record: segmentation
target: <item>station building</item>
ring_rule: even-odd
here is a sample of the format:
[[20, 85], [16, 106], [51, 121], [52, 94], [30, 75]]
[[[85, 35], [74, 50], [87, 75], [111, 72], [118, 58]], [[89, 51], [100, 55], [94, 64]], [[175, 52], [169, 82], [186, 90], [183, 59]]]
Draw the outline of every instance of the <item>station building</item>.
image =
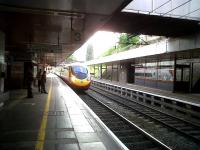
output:
[[122, 83], [134, 84], [154, 88], [175, 92], [198, 93], [200, 92], [200, 48], [200, 33], [197, 33], [193, 36], [187, 36], [176, 38], [167, 38], [159, 40], [153, 43], [148, 45], [135, 48], [125, 52], [121, 52], [116, 54], [99, 59], [94, 60], [87, 62], [90, 68], [91, 74], [96, 78], [119, 82]]

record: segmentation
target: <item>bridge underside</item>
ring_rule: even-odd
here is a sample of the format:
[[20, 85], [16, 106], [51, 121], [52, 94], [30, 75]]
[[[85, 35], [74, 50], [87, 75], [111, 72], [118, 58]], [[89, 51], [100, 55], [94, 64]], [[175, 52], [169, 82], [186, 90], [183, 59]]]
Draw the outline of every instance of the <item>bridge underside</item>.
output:
[[180, 19], [168, 17], [155, 16], [151, 15], [140, 14], [123, 12], [118, 12], [120, 13], [117, 13], [104, 25], [102, 29], [105, 30], [116, 32], [120, 32], [136, 34], [156, 35], [163, 36], [171, 37], [175, 37], [192, 34], [198, 31], [200, 26], [199, 27], [198, 21], [192, 20]]
[[199, 22], [190, 20], [150, 15], [135, 13], [122, 12], [122, 9], [129, 4], [132, 0], [114, 0], [110, 1], [104, 0], [92, 0], [94, 1], [86, 0], [64, 0], [56, 3], [52, 0], [47, 0], [43, 2], [37, 2], [33, 0], [24, 2], [23, 0], [15, 1], [6, 1], [0, 0], [0, 30], [5, 33], [5, 46], [6, 54], [17, 60], [24, 61], [31, 59], [41, 63], [46, 63], [54, 65], [62, 61], [77, 49], [95, 32], [99, 30], [104, 30], [118, 32], [124, 32], [133, 34], [137, 34], [160, 35], [170, 37], [174, 37], [191, 34], [199, 30]]

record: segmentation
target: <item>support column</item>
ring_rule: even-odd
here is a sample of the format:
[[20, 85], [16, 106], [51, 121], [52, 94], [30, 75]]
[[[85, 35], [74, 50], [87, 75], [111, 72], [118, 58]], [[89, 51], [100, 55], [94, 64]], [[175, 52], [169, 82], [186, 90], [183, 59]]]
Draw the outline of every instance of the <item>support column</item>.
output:
[[173, 91], [174, 93], [176, 89], [175, 88], [176, 84], [175, 86], [176, 82], [176, 55], [175, 53], [174, 60], [174, 72], [173, 85]]
[[5, 77], [6, 73], [5, 75], [6, 70], [5, 55], [5, 37], [4, 33], [0, 31], [0, 93], [3, 93], [4, 91], [4, 83]]
[[5, 92], [5, 86], [6, 70], [6, 66], [7, 68], [5, 61], [5, 35], [1, 30], [0, 33], [0, 107], [1, 107], [5, 104], [3, 103], [9, 99], [9, 92]]

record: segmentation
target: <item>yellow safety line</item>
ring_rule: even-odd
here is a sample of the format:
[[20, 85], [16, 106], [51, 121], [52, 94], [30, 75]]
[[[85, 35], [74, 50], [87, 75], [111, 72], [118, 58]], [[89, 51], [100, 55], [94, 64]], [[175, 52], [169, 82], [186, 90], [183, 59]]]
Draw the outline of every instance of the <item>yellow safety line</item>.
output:
[[42, 122], [40, 128], [38, 137], [36, 145], [35, 150], [43, 150], [45, 138], [45, 131], [47, 123], [48, 115], [49, 108], [51, 99], [52, 91], [52, 79], [51, 77], [51, 81], [50, 88], [48, 94], [47, 101], [45, 107], [45, 109], [43, 115]]

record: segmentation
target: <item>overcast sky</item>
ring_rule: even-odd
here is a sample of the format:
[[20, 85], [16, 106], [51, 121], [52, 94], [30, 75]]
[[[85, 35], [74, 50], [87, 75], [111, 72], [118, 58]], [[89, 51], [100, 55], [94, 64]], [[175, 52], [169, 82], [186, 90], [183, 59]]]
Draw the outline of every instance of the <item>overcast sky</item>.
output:
[[94, 52], [94, 57], [96, 58], [105, 51], [110, 48], [114, 46], [118, 40], [119, 34], [117, 33], [103, 31], [99, 31], [95, 33], [82, 47], [75, 51], [73, 55], [77, 58], [77, 60], [81, 61], [85, 61], [85, 59], [87, 48], [88, 43], [91, 43], [93, 46], [94, 51], [93, 54]]

